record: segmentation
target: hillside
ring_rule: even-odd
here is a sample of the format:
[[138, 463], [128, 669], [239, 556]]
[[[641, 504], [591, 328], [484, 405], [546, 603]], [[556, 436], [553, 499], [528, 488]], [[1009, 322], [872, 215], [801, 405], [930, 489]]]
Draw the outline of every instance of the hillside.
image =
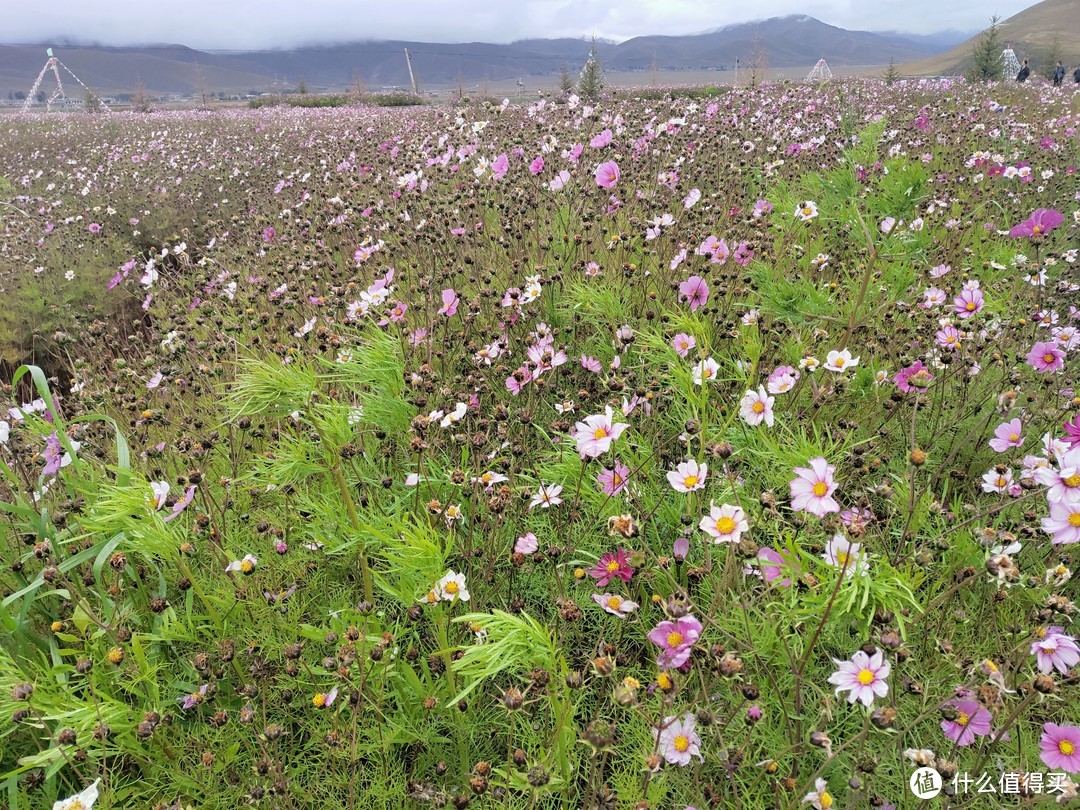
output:
[[[178, 45], [157, 45], [127, 48], [95, 46], [57, 47], [61, 61], [99, 94], [108, 95], [129, 92], [140, 78], [150, 93], [194, 93], [201, 83], [209, 92], [261, 92], [295, 86], [302, 77], [312, 89], [345, 89], [360, 81], [371, 89], [409, 84], [402, 50], [408, 48], [419, 83], [428, 87], [555, 75], [564, 64], [575, 74], [587, 57], [591, 45], [583, 39], [526, 39], [509, 44], [370, 41], [282, 50], [238, 52], [204, 52]], [[730, 69], [751, 59], [758, 46], [765, 52], [769, 68], [810, 66], [823, 56], [834, 66], [877, 65], [929, 56], [940, 49], [940, 41], [896, 35], [844, 30], [803, 14], [729, 26], [705, 33], [683, 36], [644, 36], [620, 43], [598, 42], [598, 52], [606, 71], [690, 71]], [[0, 95], [27, 91], [45, 60], [44, 46], [0, 46]]]
[[[1044, 0], [999, 23], [1003, 42], [1011, 42], [1019, 59], [1030, 58], [1034, 72], [1039, 73], [1049, 59], [1052, 64], [1051, 54], [1056, 41], [1059, 49], [1059, 57], [1071, 67], [1080, 62], [1080, 0]], [[909, 76], [962, 74], [969, 64], [973, 48], [981, 33], [946, 51], [901, 66], [901, 71]]]

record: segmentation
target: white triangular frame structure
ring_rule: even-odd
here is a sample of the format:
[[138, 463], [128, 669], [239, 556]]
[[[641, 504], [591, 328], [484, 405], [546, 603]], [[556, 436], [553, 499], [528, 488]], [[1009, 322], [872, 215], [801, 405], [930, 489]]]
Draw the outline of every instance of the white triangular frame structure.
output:
[[1004, 62], [1004, 68], [1005, 78], [1015, 78], [1022, 68], [1011, 44], [1008, 44], [999, 59]]
[[52, 48], [47, 48], [48, 60], [38, 75], [25, 101], [22, 109], [23, 113], [30, 112], [41, 84], [47, 73], [52, 72], [56, 81], [56, 88], [46, 99], [46, 111], [51, 111], [53, 104], [61, 100], [70, 104], [72, 100], [65, 93], [60, 74], [61, 68], [68, 74], [91, 96], [97, 100], [101, 110], [110, 111], [108, 106], [65, 65], [53, 54]]
[[812, 82], [823, 82], [830, 81], [833, 77], [832, 72], [824, 58], [820, 58], [807, 76], [805, 81]]

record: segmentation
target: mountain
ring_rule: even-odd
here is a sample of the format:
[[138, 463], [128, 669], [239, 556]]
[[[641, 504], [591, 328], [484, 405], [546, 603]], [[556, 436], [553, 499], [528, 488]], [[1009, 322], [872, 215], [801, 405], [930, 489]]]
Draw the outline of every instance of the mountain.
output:
[[[1010, 42], [1019, 59], [1030, 58], [1034, 73], [1038, 73], [1061, 58], [1068, 66], [1075, 66], [1080, 60], [1080, 0], [1044, 0], [999, 23], [1001, 43]], [[982, 32], [950, 49], [927, 58], [899, 66], [902, 73], [913, 76], [962, 74], [969, 66], [973, 49]]]
[[[406, 87], [409, 81], [403, 52], [407, 47], [419, 85], [429, 87], [556, 75], [564, 65], [575, 75], [590, 53], [591, 42], [580, 39], [527, 39], [507, 44], [371, 41], [306, 46], [290, 50], [207, 52], [176, 45], [129, 47], [70, 45], [56, 50], [63, 64], [102, 96], [129, 92], [139, 79], [151, 93], [194, 93], [199, 88], [230, 93], [291, 88], [302, 78], [311, 89], [345, 89], [359, 82], [372, 89], [389, 86]], [[844, 30], [803, 14], [729, 26], [700, 34], [681, 36], [642, 36], [618, 43], [600, 41], [595, 45], [602, 64], [609, 71], [686, 70], [722, 70], [763, 56], [770, 68], [810, 66], [823, 56], [834, 66], [882, 65], [891, 60], [915, 60], [938, 52], [942, 47], [928, 38]], [[28, 89], [45, 61], [44, 46], [0, 46], [0, 97]]]

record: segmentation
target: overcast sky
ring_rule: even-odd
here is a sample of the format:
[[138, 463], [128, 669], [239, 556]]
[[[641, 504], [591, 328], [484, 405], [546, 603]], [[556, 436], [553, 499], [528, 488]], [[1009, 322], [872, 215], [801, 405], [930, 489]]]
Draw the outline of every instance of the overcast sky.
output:
[[693, 34], [729, 24], [792, 14], [806, 14], [847, 29], [928, 33], [950, 29], [972, 31], [984, 28], [993, 13], [1006, 18], [1033, 4], [1033, 0], [905, 0], [881, 3], [870, 0], [757, 0], [751, 4], [705, 0], [402, 0], [395, 2], [363, 0], [175, 0], [51, 0], [43, 4], [10, 0], [4, 12], [0, 40], [6, 43], [42, 43], [64, 37], [107, 45], [177, 43], [197, 48], [250, 49], [373, 39], [398, 39], [439, 42], [506, 42], [529, 37], [596, 36], [620, 41], [643, 34]]

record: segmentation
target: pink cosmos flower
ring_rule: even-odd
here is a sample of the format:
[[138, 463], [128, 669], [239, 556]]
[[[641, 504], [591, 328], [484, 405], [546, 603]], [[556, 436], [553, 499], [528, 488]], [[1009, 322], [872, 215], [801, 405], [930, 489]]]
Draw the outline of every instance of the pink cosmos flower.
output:
[[618, 182], [621, 176], [620, 170], [618, 164], [614, 161], [607, 161], [599, 165], [595, 172], [595, 179], [598, 186], [602, 188], [609, 189], [614, 188]]
[[505, 153], [500, 155], [490, 164], [494, 179], [499, 180], [503, 178], [509, 170], [509, 161], [507, 156]]
[[95, 223], [90, 223], [88, 227], [89, 233], [96, 234], [101, 232], [102, 228], [101, 224]]
[[169, 522], [176, 518], [192, 501], [196, 490], [196, 485], [191, 485], [185, 491], [182, 497], [173, 505], [171, 513], [163, 518], [163, 522]]
[[530, 164], [529, 170], [532, 175], [538, 175], [543, 171], [545, 164], [544, 160], [542, 156], [537, 156]]
[[1009, 236], [1014, 238], [1031, 237], [1040, 237], [1050, 232], [1063, 223], [1064, 217], [1061, 213], [1053, 209], [1039, 208], [1026, 220], [1015, 225], [1009, 230]]
[[1064, 368], [1064, 360], [1067, 353], [1055, 342], [1036, 342], [1025, 358], [1027, 363], [1038, 372], [1043, 374], [1057, 372]]
[[[683, 358], [687, 357], [690, 351], [696, 347], [696, 339], [692, 336], [682, 333], [678, 333], [673, 339], [671, 344], [676, 353]], [[1078, 433], [1078, 442], [1080, 442], [1080, 433]]]
[[719, 506], [714, 505], [710, 506], [710, 513], [702, 518], [699, 524], [699, 528], [711, 537], [716, 544], [725, 543], [738, 544], [743, 532], [749, 531], [749, 525], [743, 510], [738, 506], [723, 504]]
[[748, 390], [740, 401], [740, 417], [751, 426], [758, 426], [763, 422], [769, 427], [773, 427], [775, 419], [773, 412], [774, 397], [769, 396], [764, 386], [759, 386], [758, 391]]
[[708, 468], [706, 463], [699, 464], [695, 459], [689, 459], [680, 463], [675, 470], [667, 473], [667, 478], [673, 489], [678, 492], [687, 493], [704, 488]]
[[581, 366], [586, 370], [592, 373], [597, 373], [601, 372], [603, 367], [599, 360], [590, 356], [587, 356], [583, 354], [580, 359]]
[[1063, 430], [1065, 434], [1063, 441], [1072, 448], [1080, 447], [1080, 414], [1077, 414], [1068, 422], [1063, 425]]
[[694, 275], [680, 284], [680, 300], [689, 303], [691, 311], [695, 311], [707, 302], [709, 295], [709, 289], [707, 283], [700, 276]]
[[774, 394], [785, 393], [793, 388], [802, 374], [792, 366], [779, 366], [768, 377], [766, 383], [766, 387], [769, 393]]
[[956, 327], [949, 324], [937, 331], [935, 335], [936, 342], [939, 347], [949, 350], [955, 350], [959, 348], [961, 336], [960, 332]]
[[700, 739], [694, 730], [696, 722], [695, 716], [689, 712], [681, 719], [674, 716], [665, 717], [662, 726], [652, 730], [660, 752], [668, 764], [683, 766], [689, 765], [695, 755], [703, 763], [703, 756], [700, 751]]
[[711, 356], [698, 362], [693, 368], [692, 373], [695, 384], [702, 385], [707, 381], [715, 380], [720, 367], [718, 363]]
[[629, 553], [620, 547], [614, 552], [609, 552], [602, 555], [594, 567], [589, 571], [589, 575], [597, 580], [598, 587], [607, 587], [613, 578], [618, 578], [626, 582], [630, 582], [633, 572], [629, 564]]
[[1012, 448], [1020, 448], [1023, 444], [1022, 432], [1023, 426], [1020, 418], [1015, 418], [1010, 421], [1001, 423], [995, 430], [995, 438], [988, 441], [991, 448], [999, 453], [1005, 452]]
[[613, 468], [603, 468], [597, 476], [597, 482], [601, 492], [608, 497], [614, 497], [624, 490], [630, 474], [630, 470], [623, 462], [616, 461]]
[[841, 692], [847, 691], [849, 703], [861, 702], [865, 707], [870, 707], [876, 697], [884, 697], [888, 691], [887, 679], [891, 671], [891, 665], [885, 660], [881, 649], [870, 656], [862, 650], [857, 650], [849, 661], [833, 659], [838, 668], [827, 680], [836, 687], [835, 693], [838, 697]]
[[656, 664], [663, 669], [672, 669], [680, 667], [688, 661], [694, 644], [700, 636], [702, 625], [691, 613], [674, 621], [668, 620], [662, 621], [647, 636], [650, 641], [661, 648]]
[[797, 565], [793, 560], [769, 547], [764, 547], [758, 550], [757, 559], [757, 569], [754, 573], [763, 578], [766, 583], [772, 583], [780, 580], [777, 584], [781, 586], [790, 586], [792, 582], [790, 573], [798, 573]]
[[607, 612], [620, 618], [624, 618], [639, 607], [638, 603], [632, 601], [624, 598], [616, 594], [605, 593], [603, 594], [592, 594], [591, 598]]
[[572, 177], [570, 172], [564, 169], [560, 171], [558, 175], [549, 182], [548, 186], [551, 191], [559, 191], [571, 182]]
[[604, 129], [603, 131], [592, 138], [589, 144], [591, 148], [598, 149], [604, 148], [611, 144], [613, 136], [611, 129]]
[[958, 716], [953, 720], [943, 720], [940, 725], [946, 737], [960, 747], [964, 747], [972, 744], [977, 736], [988, 736], [991, 732], [992, 715], [975, 700], [951, 700], [944, 705], [954, 707]]
[[835, 467], [829, 464], [825, 458], [817, 457], [809, 461], [810, 468], [794, 468], [796, 478], [789, 482], [791, 493], [791, 508], [795, 511], [806, 511], [822, 518], [825, 514], [839, 511], [839, 504], [831, 497], [837, 487], [834, 477]]
[[607, 406], [604, 414], [591, 415], [576, 424], [573, 436], [577, 443], [577, 448], [581, 458], [596, 458], [610, 450], [612, 442], [616, 440], [628, 426], [626, 423], [613, 423], [613, 412], [611, 406]]
[[538, 543], [537, 539], [533, 533], [529, 532], [517, 538], [515, 542], [514, 552], [526, 555], [534, 554], [538, 549]]
[[898, 372], [893, 379], [899, 390], [906, 392], [917, 391], [924, 394], [928, 389], [929, 384], [933, 381], [934, 377], [920, 360]]
[[1038, 669], [1044, 674], [1050, 674], [1054, 669], [1063, 674], [1067, 673], [1069, 669], [1080, 662], [1080, 651], [1073, 637], [1064, 633], [1062, 626], [1050, 626], [1039, 631], [1040, 638], [1031, 644], [1030, 653], [1036, 656]]
[[981, 489], [987, 493], [1003, 493], [1008, 492], [1013, 482], [1013, 473], [1011, 469], [1007, 469], [1003, 472], [999, 472], [996, 468], [988, 471], [983, 475]]
[[965, 288], [961, 293], [954, 298], [954, 308], [958, 317], [962, 319], [967, 319], [972, 317], [982, 309], [986, 300], [980, 288]]
[[439, 314], [444, 315], [449, 318], [456, 314], [460, 300], [454, 289], [451, 288], [442, 290], [441, 297], [443, 305], [439, 310]]
[[1049, 722], [1044, 724], [1043, 731], [1040, 740], [1040, 757], [1047, 766], [1054, 771], [1062, 771], [1073, 773], [1080, 771], [1080, 727], [1074, 726], [1060, 726]]

